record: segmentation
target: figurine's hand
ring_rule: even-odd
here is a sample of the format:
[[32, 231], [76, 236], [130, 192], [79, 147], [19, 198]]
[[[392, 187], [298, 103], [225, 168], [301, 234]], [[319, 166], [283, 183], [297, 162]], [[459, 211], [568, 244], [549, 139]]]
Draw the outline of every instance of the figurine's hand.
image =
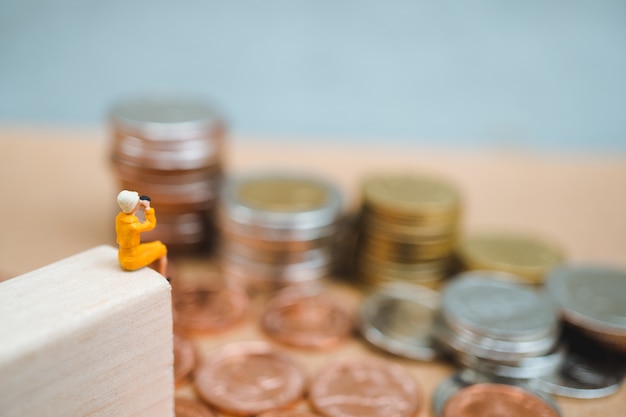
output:
[[146, 210], [150, 209], [150, 201], [148, 200], [140, 200], [141, 205], [143, 205], [145, 211]]

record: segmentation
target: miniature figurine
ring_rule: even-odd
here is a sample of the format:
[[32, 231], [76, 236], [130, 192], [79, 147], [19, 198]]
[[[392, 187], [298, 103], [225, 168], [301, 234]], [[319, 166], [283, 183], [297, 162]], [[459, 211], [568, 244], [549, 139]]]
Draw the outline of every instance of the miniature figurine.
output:
[[[119, 246], [118, 259], [121, 267], [126, 270], [135, 270], [156, 263], [156, 270], [166, 277], [167, 263], [167, 247], [160, 241], [141, 243], [140, 233], [156, 228], [156, 217], [154, 208], [150, 207], [150, 198], [146, 196], [141, 196], [135, 191], [122, 190], [117, 197], [117, 203], [122, 211], [116, 216], [116, 228], [117, 242]], [[135, 214], [139, 209], [143, 209], [145, 214], [145, 222], [141, 222]]]

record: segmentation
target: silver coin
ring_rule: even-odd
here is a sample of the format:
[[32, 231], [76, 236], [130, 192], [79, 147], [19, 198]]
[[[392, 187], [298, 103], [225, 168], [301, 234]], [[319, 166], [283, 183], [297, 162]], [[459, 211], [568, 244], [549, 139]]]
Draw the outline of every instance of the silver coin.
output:
[[519, 383], [508, 383], [505, 379], [493, 378], [483, 375], [476, 374], [469, 370], [462, 370], [455, 373], [440, 383], [435, 390], [432, 397], [432, 406], [435, 416], [442, 417], [444, 408], [449, 399], [460, 390], [478, 384], [498, 384], [511, 385], [532, 395], [538, 398], [547, 404], [559, 416], [561, 415], [560, 410], [552, 398], [544, 393], [536, 390], [523, 382]]
[[221, 118], [214, 104], [205, 97], [193, 93], [180, 91], [162, 91], [131, 95], [121, 98], [114, 103], [110, 110], [110, 116], [113, 122], [124, 128], [131, 129], [142, 135], [159, 140], [169, 140], [182, 138], [187, 139], [195, 132], [206, 132], [207, 128], [220, 123]]
[[546, 285], [548, 293], [559, 305], [566, 320], [579, 327], [588, 329], [593, 333], [599, 333], [614, 336], [626, 344], [626, 271], [598, 266], [562, 266], [551, 271], [547, 276]]
[[569, 353], [566, 358], [565, 361], [559, 371], [546, 375], [532, 381], [531, 384], [535, 387], [540, 390], [554, 395], [573, 398], [582, 398], [586, 399], [606, 397], [616, 392], [620, 387], [624, 378], [624, 373], [622, 368], [614, 366], [609, 363], [596, 362], [576, 353]]
[[498, 340], [516, 342], [528, 341], [551, 337], [559, 326], [556, 307], [544, 294], [537, 293], [522, 285], [490, 278], [490, 271], [473, 271], [457, 275], [442, 291], [442, 313], [448, 325], [458, 331], [466, 331], [476, 334], [485, 335]]
[[438, 355], [431, 334], [431, 328], [433, 315], [438, 306], [439, 293], [421, 286], [395, 283], [381, 288], [364, 299], [360, 308], [360, 329], [364, 338], [373, 345], [387, 352], [407, 358], [425, 361], [434, 360]]

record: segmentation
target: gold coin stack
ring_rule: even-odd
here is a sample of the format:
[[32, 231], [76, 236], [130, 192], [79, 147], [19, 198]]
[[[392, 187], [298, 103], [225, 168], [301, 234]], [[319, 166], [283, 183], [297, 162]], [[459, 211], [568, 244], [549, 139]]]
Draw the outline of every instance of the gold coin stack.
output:
[[492, 231], [488, 232], [471, 233], [460, 240], [458, 247], [458, 256], [461, 268], [468, 270], [484, 270], [506, 272], [518, 278], [520, 282], [528, 284], [542, 284], [547, 273], [553, 268], [563, 263], [564, 259], [562, 250], [557, 246], [541, 237], [510, 231]]
[[343, 202], [339, 190], [330, 183], [315, 177], [289, 173], [257, 173], [225, 179], [220, 198], [217, 212], [220, 235], [220, 257], [222, 270], [228, 282], [238, 284], [251, 291], [269, 291], [290, 285], [319, 283], [329, 272], [333, 265], [332, 254], [343, 208]]
[[158, 213], [159, 227], [145, 234], [146, 240], [161, 240], [174, 250], [199, 248], [209, 243], [213, 224], [214, 203], [219, 190], [222, 174], [224, 126], [214, 107], [203, 98], [188, 94], [169, 93], [165, 94], [148, 94], [121, 99], [112, 106], [110, 113], [110, 122], [112, 141], [110, 157], [115, 176], [121, 188], [133, 190], [150, 197]]
[[388, 174], [371, 176], [362, 182], [362, 205], [360, 214], [355, 266], [358, 279], [370, 285], [378, 286], [395, 282], [405, 282], [436, 287], [449, 271], [451, 256], [457, 239], [461, 208], [460, 194], [454, 186], [438, 178], [414, 174]]

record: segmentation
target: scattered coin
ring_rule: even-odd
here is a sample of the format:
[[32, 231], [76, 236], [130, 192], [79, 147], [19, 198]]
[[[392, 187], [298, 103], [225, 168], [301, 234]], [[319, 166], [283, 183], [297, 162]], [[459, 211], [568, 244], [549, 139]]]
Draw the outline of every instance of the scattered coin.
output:
[[173, 292], [172, 297], [174, 326], [179, 330], [185, 332], [215, 332], [227, 330], [243, 319], [248, 310], [249, 302], [248, 296], [243, 292], [218, 284], [199, 284], [192, 287], [176, 288]]
[[190, 399], [180, 398], [175, 398], [175, 417], [216, 417], [216, 415], [208, 408], [201, 403]]
[[534, 284], [542, 283], [547, 272], [554, 267], [560, 265], [563, 261], [564, 257], [561, 249], [555, 245], [539, 237], [531, 236], [513, 232], [487, 232], [470, 234], [459, 242], [458, 255], [464, 268], [468, 270], [487, 270], [507, 272], [519, 277], [521, 281]]
[[432, 336], [433, 317], [439, 306], [439, 294], [435, 291], [416, 285], [393, 283], [369, 294], [362, 302], [360, 308], [360, 330], [364, 338], [373, 345], [387, 352], [408, 358], [425, 361], [434, 360], [438, 355]]
[[623, 382], [624, 376], [624, 370], [619, 367], [613, 366], [607, 366], [607, 363], [595, 362], [578, 354], [569, 353], [566, 358], [561, 368], [557, 371], [540, 377], [530, 382], [537, 388], [551, 394], [564, 397], [579, 398], [600, 398], [605, 397], [617, 392]]
[[293, 410], [279, 410], [271, 411], [261, 414], [256, 417], [321, 417], [320, 415], [309, 411], [301, 410]]
[[415, 416], [421, 404], [421, 390], [408, 372], [399, 365], [378, 359], [366, 358], [360, 360], [348, 361], [337, 361], [328, 365], [314, 378], [310, 390], [309, 399], [314, 409], [325, 417], [362, 417], [387, 416], [406, 417]]
[[198, 393], [203, 400], [225, 413], [239, 415], [254, 415], [290, 405], [302, 399], [305, 387], [305, 374], [288, 355], [278, 350], [266, 342], [237, 342], [228, 344], [208, 353], [202, 364], [196, 369], [194, 381]]
[[440, 383], [433, 394], [432, 407], [437, 417], [479, 417], [490, 416], [525, 417], [530, 416], [553, 417], [559, 417], [560, 413], [555, 403], [542, 394], [533, 392], [528, 389], [512, 385], [486, 382], [473, 384], [466, 382], [460, 377], [458, 372]]
[[173, 337], [174, 361], [174, 380], [176, 385], [179, 386], [186, 382], [196, 365], [196, 354], [195, 349], [191, 341], [175, 333]]
[[289, 288], [276, 294], [266, 305], [261, 318], [261, 324], [263, 329], [271, 338], [285, 344], [297, 347], [322, 349], [333, 347], [351, 335], [354, 324], [352, 316], [330, 293], [324, 292]]

